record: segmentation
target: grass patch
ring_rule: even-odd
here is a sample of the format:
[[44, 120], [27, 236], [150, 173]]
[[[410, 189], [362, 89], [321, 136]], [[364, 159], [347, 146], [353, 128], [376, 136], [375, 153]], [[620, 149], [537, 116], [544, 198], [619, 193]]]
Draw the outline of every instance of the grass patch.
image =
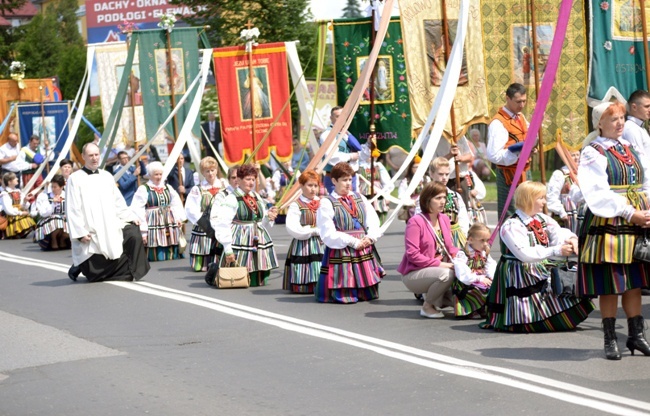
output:
[[484, 183], [486, 190], [486, 196], [483, 201], [484, 202], [496, 202], [497, 200], [497, 193], [496, 182], [484, 182]]

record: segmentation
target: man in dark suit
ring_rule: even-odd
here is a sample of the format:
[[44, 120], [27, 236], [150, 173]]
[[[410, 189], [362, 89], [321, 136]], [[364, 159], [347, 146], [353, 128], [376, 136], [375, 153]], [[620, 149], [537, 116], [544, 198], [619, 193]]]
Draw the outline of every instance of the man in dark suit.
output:
[[[219, 147], [221, 143], [221, 138], [220, 123], [216, 119], [215, 112], [208, 112], [208, 121], [202, 123], [202, 136], [203, 146], [205, 150], [205, 155], [208, 156], [215, 157], [214, 152], [212, 149], [213, 146], [221, 155], [224, 152]], [[210, 144], [212, 144], [211, 148]]]
[[181, 179], [179, 182], [178, 167], [178, 163], [175, 163], [167, 179], [167, 183], [175, 190], [176, 190], [185, 202], [187, 195], [195, 184], [194, 180], [193, 173], [189, 168], [185, 167], [185, 159], [182, 154], [179, 156], [179, 160], [182, 167], [181, 174]]

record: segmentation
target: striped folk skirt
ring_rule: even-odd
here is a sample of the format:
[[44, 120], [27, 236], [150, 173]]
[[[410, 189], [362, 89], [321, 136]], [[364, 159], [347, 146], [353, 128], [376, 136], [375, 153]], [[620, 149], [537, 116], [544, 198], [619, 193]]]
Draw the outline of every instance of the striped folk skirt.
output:
[[36, 224], [30, 216], [26, 215], [16, 215], [18, 216], [7, 215], [7, 221], [8, 221], [6, 230], [5, 230], [7, 238], [24, 238], [35, 228]]
[[601, 295], [621, 294], [628, 290], [650, 286], [650, 263], [638, 262], [633, 259], [633, 251], [638, 233], [642, 232], [642, 228], [634, 226], [621, 217], [609, 218], [596, 217], [590, 210], [586, 208], [583, 221], [580, 231], [580, 251], [576, 289], [578, 295], [596, 296]]
[[157, 261], [162, 261], [180, 258], [181, 256], [178, 251], [179, 237], [180, 230], [169, 206], [163, 206], [161, 207], [153, 207], [146, 210], [148, 229], [148, 238], [147, 242], [148, 252], [148, 258], [150, 262]]
[[465, 247], [467, 240], [467, 238], [460, 226], [460, 224], [456, 223], [451, 225], [451, 233], [453, 244], [455, 247], [459, 247], [460, 248]]
[[194, 272], [205, 272], [210, 264], [218, 261], [217, 250], [217, 241], [214, 239], [210, 239], [202, 229], [196, 224], [192, 229], [189, 244], [190, 266]]
[[[269, 276], [271, 270], [278, 268], [277, 259], [273, 243], [268, 231], [260, 224], [252, 222], [246, 222], [234, 221], [231, 230], [233, 238], [232, 247], [238, 265], [247, 267], [251, 280], [251, 287], [266, 285], [266, 281]], [[221, 256], [220, 265], [224, 265], [226, 256]]]
[[487, 321], [481, 325], [482, 328], [513, 332], [549, 332], [573, 330], [581, 323], [595, 307], [589, 299], [572, 296], [556, 296], [551, 289], [549, 282], [550, 278], [550, 273], [544, 262], [536, 263], [523, 263], [511, 255], [503, 255], [498, 263], [493, 282], [487, 296]]
[[[375, 257], [373, 247], [371, 246], [359, 251], [349, 247], [341, 249], [333, 249], [326, 247], [323, 256], [323, 260], [315, 292], [316, 301], [324, 303], [355, 303], [359, 301], [368, 301], [378, 298], [378, 286], [383, 274], [383, 270], [377, 258]], [[362, 237], [365, 233], [356, 230], [347, 232], [357, 237]]]
[[452, 291], [454, 298], [454, 311], [456, 317], [470, 317], [475, 313], [484, 314], [488, 290], [486, 289], [481, 289], [472, 285], [466, 285], [456, 279], [455, 279], [452, 285]]
[[48, 250], [52, 247], [50, 245], [51, 243], [50, 234], [58, 230], [62, 230], [64, 233], [68, 233], [68, 229], [66, 220], [64, 216], [59, 214], [55, 214], [48, 217], [42, 218], [38, 223], [35, 230], [34, 239], [43, 250]]
[[291, 291], [292, 293], [309, 294], [314, 293], [314, 288], [318, 279], [323, 257], [324, 245], [319, 236], [313, 236], [306, 240], [293, 239], [290, 244], [285, 264], [283, 285], [283, 289]]

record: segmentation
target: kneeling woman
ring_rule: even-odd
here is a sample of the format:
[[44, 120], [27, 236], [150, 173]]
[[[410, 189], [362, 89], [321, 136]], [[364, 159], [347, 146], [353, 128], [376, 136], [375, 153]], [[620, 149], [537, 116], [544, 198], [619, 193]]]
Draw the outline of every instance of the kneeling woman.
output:
[[138, 187], [130, 206], [140, 220], [141, 230], [146, 237], [149, 261], [163, 261], [179, 258], [179, 236], [182, 231], [181, 227], [182, 223], [186, 218], [184, 209], [178, 193], [163, 181], [163, 165], [159, 162], [151, 162], [147, 167], [147, 172], [150, 179], [147, 183]]
[[445, 318], [440, 309], [445, 306], [444, 303], [454, 279], [454, 267], [452, 261], [459, 250], [453, 244], [451, 229], [451, 222], [448, 216], [443, 213], [447, 199], [447, 188], [444, 184], [437, 182], [431, 182], [426, 184], [420, 196], [419, 203], [421, 211], [408, 220], [405, 232], [405, 252], [402, 260], [397, 270], [402, 276], [403, 283], [409, 290], [417, 294], [424, 294], [424, 302], [420, 313], [421, 317], [436, 319]]
[[500, 258], [487, 299], [488, 317], [482, 328], [514, 332], [549, 332], [575, 329], [595, 307], [590, 300], [569, 296], [559, 296], [551, 290], [550, 280], [552, 263], [549, 261], [554, 257], [576, 256], [578, 241], [577, 236], [565, 228], [561, 228], [555, 220], [542, 213], [546, 200], [546, 186], [538, 182], [523, 182], [517, 189], [514, 197], [517, 210], [501, 227], [500, 236], [509, 251]]
[[320, 177], [314, 170], [307, 170], [300, 175], [299, 182], [301, 186], [302, 194], [298, 199], [289, 206], [286, 221], [286, 230], [293, 239], [290, 244], [286, 261], [283, 288], [292, 292], [310, 294], [314, 292], [314, 287], [318, 279], [323, 255], [324, 245], [319, 236], [319, 231], [316, 225], [316, 213], [320, 204], [320, 199], [317, 195], [320, 189]]
[[65, 185], [65, 178], [61, 175], [57, 174], [52, 179], [50, 183], [51, 191], [49, 194], [45, 192], [40, 193], [36, 201], [32, 206], [32, 216], [40, 215], [41, 217], [37, 225], [34, 238], [39, 245], [41, 249], [45, 251], [50, 250], [69, 249], [71, 247], [65, 215], [65, 202], [63, 193], [63, 189]]
[[34, 221], [29, 215], [28, 207], [29, 205], [20, 191], [17, 187], [19, 181], [15, 173], [10, 172], [3, 175], [3, 181], [5, 185], [5, 190], [1, 193], [2, 205], [7, 218], [6, 238], [24, 238], [33, 230], [36, 225]]
[[252, 165], [246, 164], [237, 169], [238, 185], [236, 189], [225, 197], [218, 208], [217, 216], [211, 218], [211, 223], [215, 231], [215, 237], [223, 247], [223, 254], [220, 261], [221, 268], [234, 262], [241, 266], [247, 267], [251, 279], [249, 284], [253, 287], [266, 285], [266, 281], [272, 270], [277, 268], [277, 260], [272, 240], [267, 229], [272, 226], [277, 216], [278, 211], [275, 206], [266, 211], [266, 205], [259, 194], [255, 190], [259, 169]]
[[374, 244], [381, 235], [378, 217], [373, 207], [363, 196], [352, 192], [352, 178], [354, 171], [346, 162], [340, 162], [332, 168], [330, 175], [334, 188], [330, 195], [322, 199], [317, 214], [317, 224], [321, 238], [326, 246], [324, 253], [321, 271], [315, 291], [316, 301], [335, 303], [353, 303], [372, 300], [378, 298], [378, 285], [384, 272], [374, 251]]

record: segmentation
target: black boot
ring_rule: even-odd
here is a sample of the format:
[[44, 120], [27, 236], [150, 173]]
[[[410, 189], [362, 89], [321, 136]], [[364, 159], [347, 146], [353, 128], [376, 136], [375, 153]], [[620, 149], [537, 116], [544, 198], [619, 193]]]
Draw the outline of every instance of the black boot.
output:
[[632, 355], [634, 355], [635, 350], [638, 350], [646, 356], [650, 356], [650, 346], [644, 336], [644, 321], [643, 316], [639, 315], [628, 319], [628, 338], [626, 344]]
[[81, 270], [80, 266], [72, 265], [74, 266], [71, 266], [68, 272], [68, 276], [72, 281], [76, 281], [81, 272]]
[[604, 349], [607, 360], [620, 360], [621, 356], [617, 344], [617, 338], [615, 330], [615, 326], [616, 318], [604, 318], [602, 322], [604, 334]]

